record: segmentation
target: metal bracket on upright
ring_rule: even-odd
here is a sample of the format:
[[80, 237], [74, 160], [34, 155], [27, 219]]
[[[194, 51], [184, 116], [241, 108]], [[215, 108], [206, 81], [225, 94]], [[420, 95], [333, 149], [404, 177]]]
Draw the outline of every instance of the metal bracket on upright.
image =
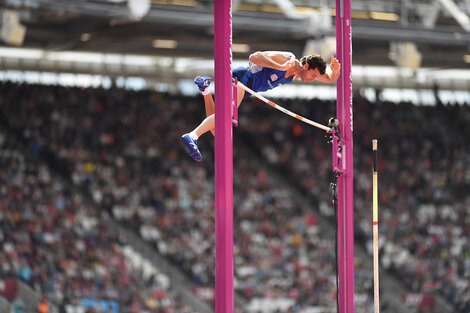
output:
[[338, 128], [339, 124], [338, 120], [334, 118], [330, 118], [328, 125], [331, 129], [328, 134], [329, 143], [332, 143], [332, 168], [333, 172], [337, 177], [341, 175], [345, 170], [343, 165], [342, 158], [342, 152], [344, 144], [344, 141]]

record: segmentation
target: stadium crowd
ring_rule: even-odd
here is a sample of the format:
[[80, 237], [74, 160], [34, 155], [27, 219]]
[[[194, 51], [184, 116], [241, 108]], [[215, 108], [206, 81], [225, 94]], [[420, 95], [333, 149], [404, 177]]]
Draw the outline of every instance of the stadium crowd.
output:
[[[179, 137], [188, 126], [198, 121], [202, 110], [199, 98], [172, 97], [148, 92], [138, 92], [22, 85], [18, 86], [3, 86], [6, 95], [1, 109], [14, 129], [20, 129], [33, 148], [41, 150], [51, 166], [71, 177], [74, 183], [90, 193], [97, 204], [110, 212], [130, 228], [139, 232], [144, 239], [154, 241], [158, 251], [180, 266], [193, 280], [195, 286], [213, 286], [214, 274], [213, 174], [211, 148], [212, 139], [208, 136], [199, 140], [206, 145], [205, 162], [200, 167], [187, 157], [179, 142]], [[247, 299], [268, 299], [295, 312], [310, 307], [336, 308], [335, 293], [334, 238], [325, 238], [320, 232], [314, 207], [301, 207], [287, 190], [246, 156], [249, 152], [241, 145], [235, 148], [235, 264], [235, 290]], [[367, 295], [371, 284], [366, 282], [356, 290], [359, 295], [364, 295], [358, 303], [359, 312], [371, 307], [371, 298]]]
[[[462, 313], [470, 311], [470, 243], [467, 238], [470, 233], [470, 195], [470, 152], [466, 141], [470, 133], [470, 114], [469, 105], [441, 104], [431, 107], [418, 106], [408, 103], [397, 104], [385, 102], [371, 103], [358, 95], [354, 101], [355, 223], [355, 233], [372, 253], [371, 201], [372, 197], [371, 160], [371, 139], [379, 139], [379, 218], [382, 262], [383, 266], [393, 272], [412, 292], [441, 293]], [[245, 106], [242, 115], [247, 118], [244, 138], [272, 164], [281, 168], [286, 178], [325, 208], [330, 196], [325, 193], [329, 182], [318, 178], [327, 176], [331, 165], [329, 149], [322, 148], [325, 141], [316, 129], [307, 128], [295, 121], [285, 120], [278, 117], [274, 131], [272, 125], [275, 118], [267, 114], [264, 105], [255, 100], [252, 106]], [[313, 103], [298, 101], [286, 106], [321, 122], [329, 117], [336, 104], [323, 102]], [[330, 210], [324, 209], [325, 214], [332, 214]], [[263, 119], [256, 118], [263, 111]]]
[[[205, 160], [202, 164], [193, 162], [180, 145], [179, 137], [189, 126], [196, 125], [203, 113], [201, 99], [164, 95], [151, 92], [73, 88], [3, 83], [1, 89], [0, 110], [10, 126], [27, 140], [32, 155], [68, 177], [85, 192], [90, 194], [98, 207], [105, 209], [148, 241], [153, 241], [157, 250], [177, 264], [191, 277], [195, 286], [212, 286], [214, 279], [213, 168], [212, 139], [208, 134], [199, 140]], [[410, 291], [439, 292], [457, 305], [459, 312], [467, 312], [470, 304], [469, 274], [470, 268], [469, 243], [465, 239], [470, 229], [468, 188], [470, 180], [468, 149], [463, 142], [470, 132], [465, 127], [470, 118], [468, 107], [449, 106], [419, 107], [407, 104], [371, 103], [359, 96], [355, 101], [355, 233], [365, 246], [371, 246], [371, 170], [370, 143], [373, 138], [379, 139], [380, 220], [382, 264], [401, 279]], [[284, 305], [289, 312], [300, 312], [312, 307], [335, 309], [334, 238], [328, 238], [320, 230], [319, 213], [331, 218], [334, 214], [330, 205], [331, 151], [323, 132], [303, 125], [252, 99], [241, 107], [239, 126], [234, 133], [239, 137], [234, 147], [234, 214], [235, 290], [248, 300], [265, 299]], [[291, 100], [283, 103], [287, 108], [317, 121], [326, 121], [335, 111], [334, 102]], [[371, 272], [358, 261], [356, 268], [356, 312], [371, 312]], [[299, 204], [286, 187], [270, 175], [271, 168], [277, 171], [292, 185], [310, 197], [310, 208]], [[100, 224], [96, 209], [87, 208], [80, 201], [73, 211], [91, 213]], [[121, 244], [108, 239], [110, 252]], [[270, 170], [264, 170], [259, 163], [267, 163]], [[77, 195], [68, 195], [68, 202], [76, 199]]]
[[[171, 291], [168, 277], [143, 260], [122, 238], [111, 235], [108, 224], [94, 206], [87, 205], [79, 194], [75, 193], [60, 179], [55, 178], [47, 166], [30, 152], [25, 152], [16, 139], [1, 129], [0, 137], [0, 277], [16, 277], [31, 285], [38, 293], [43, 295], [62, 312], [119, 312], [138, 313], [142, 312], [155, 313], [195, 313]], [[20, 298], [12, 304], [18, 312], [23, 306]], [[42, 305], [43, 312], [46, 306]]]

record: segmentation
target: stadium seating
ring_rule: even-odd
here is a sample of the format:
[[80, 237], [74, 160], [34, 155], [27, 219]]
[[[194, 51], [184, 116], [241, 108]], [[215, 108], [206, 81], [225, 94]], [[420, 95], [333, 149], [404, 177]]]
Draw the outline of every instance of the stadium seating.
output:
[[[1, 89], [0, 110], [12, 129], [27, 141], [33, 161], [28, 168], [38, 172], [38, 181], [51, 170], [70, 178], [74, 185], [93, 197], [96, 207], [85, 207], [78, 195], [61, 192], [66, 188], [55, 182], [44, 183], [42, 194], [52, 194], [46, 201], [54, 212], [32, 212], [46, 215], [41, 231], [50, 227], [51, 217], [62, 221], [58, 205], [71, 202], [69, 215], [83, 217], [82, 227], [98, 231], [106, 244], [99, 250], [90, 252], [122, 253], [115, 239], [108, 239], [97, 211], [99, 207], [108, 211], [119, 221], [138, 233], [189, 276], [196, 287], [214, 286], [213, 138], [208, 134], [198, 140], [205, 160], [201, 165], [193, 162], [180, 145], [179, 136], [198, 124], [204, 113], [201, 99], [134, 91], [71, 88], [3, 83]], [[465, 141], [470, 134], [468, 107], [447, 106], [418, 107], [407, 104], [371, 103], [359, 97], [355, 101], [355, 231], [360, 245], [371, 246], [371, 139], [379, 139], [379, 163], [381, 251], [383, 266], [400, 279], [410, 292], [438, 292], [457, 305], [460, 313], [468, 311], [470, 296], [468, 281], [470, 270], [469, 244], [465, 239], [470, 229], [467, 211], [470, 176], [467, 172], [470, 160]], [[323, 132], [304, 126], [255, 100], [249, 100], [242, 105], [234, 150], [234, 213], [235, 291], [245, 299], [254, 313], [266, 299], [285, 307], [287, 312], [293, 312], [336, 309], [335, 292], [334, 239], [320, 232], [318, 217], [333, 218], [329, 192], [331, 153]], [[358, 260], [356, 267], [356, 312], [371, 312], [371, 272]], [[327, 120], [335, 110], [333, 102], [296, 100], [285, 103], [286, 107], [315, 120]], [[274, 171], [309, 198], [310, 206], [301, 205], [284, 185], [269, 172]], [[82, 297], [97, 290], [92, 284], [85, 284]], [[39, 284], [51, 284], [49, 279], [35, 278]], [[142, 286], [133, 279], [132, 283], [135, 290]], [[267, 169], [259, 168], [259, 162], [267, 163]]]

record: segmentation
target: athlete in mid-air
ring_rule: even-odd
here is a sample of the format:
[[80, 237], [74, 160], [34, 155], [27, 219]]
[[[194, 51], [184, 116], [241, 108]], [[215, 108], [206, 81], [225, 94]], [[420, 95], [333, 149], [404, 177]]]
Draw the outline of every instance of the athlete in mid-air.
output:
[[[332, 56], [330, 65], [328, 70], [326, 63], [321, 56], [313, 55], [305, 56], [298, 60], [296, 59], [294, 54], [289, 52], [266, 51], [264, 52], [257, 52], [250, 55], [248, 67], [238, 67], [233, 70], [233, 77], [237, 78], [238, 82], [242, 84], [256, 92], [261, 92], [269, 90], [281, 85], [289, 83], [296, 79], [300, 79], [304, 82], [312, 82], [316, 80], [327, 83], [333, 83], [338, 79], [340, 72], [340, 65], [337, 59]], [[194, 81], [201, 91], [204, 98], [206, 114], [206, 119], [190, 133], [185, 134], [181, 137], [181, 141], [189, 151], [191, 157], [198, 162], [202, 161], [202, 156], [197, 145], [197, 139], [206, 132], [211, 131], [214, 135], [214, 129], [215, 125], [214, 116], [215, 106], [213, 98], [209, 90], [209, 86], [211, 82], [211, 77], [203, 76], [205, 77], [197, 76]], [[237, 91], [238, 107], [244, 98], [252, 96], [239, 86]]]

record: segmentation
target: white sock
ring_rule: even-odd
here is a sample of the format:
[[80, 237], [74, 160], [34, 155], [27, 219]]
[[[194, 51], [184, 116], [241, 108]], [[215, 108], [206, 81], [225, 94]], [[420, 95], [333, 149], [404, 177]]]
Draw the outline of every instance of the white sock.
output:
[[189, 133], [189, 137], [193, 140], [197, 140], [198, 138], [198, 136], [194, 131]]
[[209, 87], [206, 87], [202, 93], [204, 96], [210, 94], [210, 90]]

